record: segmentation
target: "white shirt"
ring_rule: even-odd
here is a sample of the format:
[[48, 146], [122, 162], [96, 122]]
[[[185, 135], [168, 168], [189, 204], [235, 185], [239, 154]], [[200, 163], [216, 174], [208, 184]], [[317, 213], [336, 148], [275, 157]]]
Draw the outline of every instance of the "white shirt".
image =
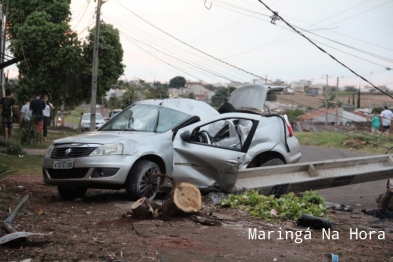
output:
[[382, 111], [381, 115], [380, 115], [382, 119], [382, 125], [385, 126], [390, 126], [391, 124], [391, 120], [393, 116], [393, 114], [391, 110], [385, 109], [387, 110]]
[[50, 111], [53, 106], [50, 102], [49, 105], [47, 103], [44, 110], [43, 111], [43, 116], [45, 117], [49, 117], [50, 115]]
[[29, 109], [30, 105], [28, 104], [24, 104], [26, 105], [23, 105], [21, 109], [21, 113], [24, 113], [24, 115], [23, 119], [28, 120], [32, 119], [31, 118], [32, 111]]

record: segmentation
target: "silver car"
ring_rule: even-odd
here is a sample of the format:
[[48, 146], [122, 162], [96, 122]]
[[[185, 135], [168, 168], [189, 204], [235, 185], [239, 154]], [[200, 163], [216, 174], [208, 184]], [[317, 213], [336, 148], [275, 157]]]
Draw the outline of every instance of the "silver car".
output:
[[[84, 131], [90, 131], [90, 122], [91, 114], [89, 113], [85, 113], [82, 115], [81, 124], [81, 130]], [[96, 129], [97, 129], [101, 127], [105, 124], [105, 121], [101, 114], [97, 113], [96, 114]]]
[[288, 122], [282, 116], [270, 113], [263, 105], [268, 93], [275, 89], [264, 85], [246, 85], [235, 90], [231, 95], [229, 102], [217, 110], [205, 103], [190, 99], [147, 100], [133, 104], [114, 117], [98, 130], [90, 133], [56, 140], [47, 150], [43, 163], [44, 182], [58, 186], [59, 193], [63, 198], [72, 199], [85, 196], [87, 188], [125, 189], [127, 197], [132, 200], [143, 197], [154, 198], [158, 192], [169, 186], [169, 181], [156, 174], [165, 174], [171, 176], [178, 182], [190, 182], [202, 189], [220, 189], [228, 192], [233, 189], [239, 169], [298, 162], [301, 156], [298, 140], [294, 136]]

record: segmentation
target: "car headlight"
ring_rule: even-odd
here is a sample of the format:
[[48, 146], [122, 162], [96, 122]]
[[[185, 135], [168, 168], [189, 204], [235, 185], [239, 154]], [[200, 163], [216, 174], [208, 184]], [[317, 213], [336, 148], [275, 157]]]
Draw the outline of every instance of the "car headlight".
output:
[[122, 154], [123, 150], [124, 147], [122, 143], [112, 143], [110, 144], [106, 144], [99, 147], [93, 151], [90, 155], [91, 156], [95, 156], [112, 155], [118, 155]]
[[46, 151], [45, 156], [46, 157], [50, 157], [54, 148], [53, 144], [51, 146], [50, 145]]

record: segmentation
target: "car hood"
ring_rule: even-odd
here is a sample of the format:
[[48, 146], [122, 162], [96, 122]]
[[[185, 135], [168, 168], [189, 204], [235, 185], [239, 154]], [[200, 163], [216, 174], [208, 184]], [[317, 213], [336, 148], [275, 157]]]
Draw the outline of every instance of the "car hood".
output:
[[143, 132], [121, 131], [94, 131], [96, 132], [91, 132], [84, 134], [68, 137], [60, 139], [54, 141], [54, 144], [77, 143], [98, 144], [102, 144], [118, 142], [130, 139], [134, 140], [138, 140], [138, 138], [150, 136], [156, 136], [162, 133]]
[[262, 111], [264, 107], [264, 104], [266, 100], [267, 94], [271, 92], [277, 92], [281, 91], [285, 88], [281, 86], [271, 86], [260, 84], [248, 84], [250, 85], [245, 85], [238, 88], [232, 92], [229, 99], [229, 103], [233, 105], [234, 108], [238, 110], [243, 109], [257, 109], [258, 111]]

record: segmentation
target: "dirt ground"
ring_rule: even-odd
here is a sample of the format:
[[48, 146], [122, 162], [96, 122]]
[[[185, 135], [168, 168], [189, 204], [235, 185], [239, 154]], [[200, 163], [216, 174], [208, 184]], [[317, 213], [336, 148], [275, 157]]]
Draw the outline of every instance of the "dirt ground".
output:
[[[333, 253], [338, 255], [340, 261], [393, 261], [393, 221], [380, 219], [363, 214], [354, 206], [354, 212], [335, 211], [329, 215], [333, 222], [332, 239], [322, 238], [322, 230], [314, 230], [306, 237], [304, 231], [302, 237], [290, 239], [288, 232], [293, 232], [281, 225], [271, 224], [252, 217], [245, 211], [215, 208], [209, 200], [204, 200], [203, 213], [212, 213], [221, 218], [222, 226], [208, 226], [195, 223], [188, 217], [178, 218], [168, 221], [163, 221], [158, 219], [141, 221], [125, 216], [132, 203], [127, 201], [123, 191], [89, 190], [85, 198], [72, 201], [64, 201], [58, 196], [56, 187], [45, 185], [39, 175], [14, 175], [0, 182], [0, 219], [4, 221], [26, 193], [31, 197], [12, 223], [13, 227], [20, 231], [43, 233], [52, 233], [47, 236], [32, 236], [25, 242], [2, 244], [0, 248], [0, 261], [323, 261], [323, 253]], [[356, 239], [350, 230], [361, 232], [358, 237], [366, 237], [365, 232], [376, 231], [376, 234], [367, 235], [367, 239]], [[265, 235], [265, 239], [250, 239], [250, 228], [252, 233], [251, 238]], [[2, 227], [0, 237], [5, 235], [6, 231]], [[272, 232], [268, 240], [268, 230]]]

